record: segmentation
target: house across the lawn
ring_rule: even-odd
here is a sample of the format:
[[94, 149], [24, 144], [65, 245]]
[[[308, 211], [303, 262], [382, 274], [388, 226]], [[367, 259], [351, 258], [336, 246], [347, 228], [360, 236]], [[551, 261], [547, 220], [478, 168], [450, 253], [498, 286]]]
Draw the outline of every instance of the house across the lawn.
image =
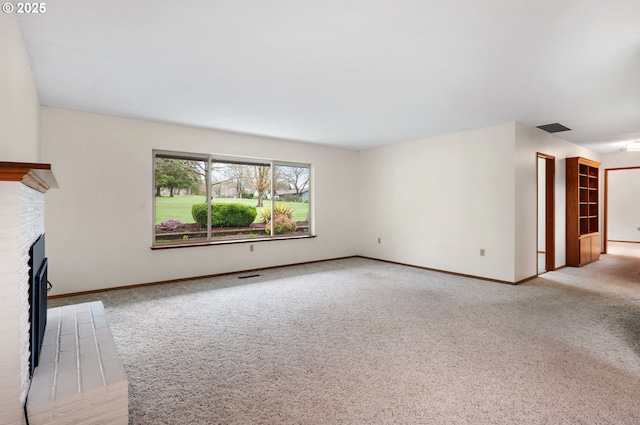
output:
[[299, 193], [294, 189], [290, 189], [288, 190], [276, 190], [276, 199], [280, 199], [288, 201], [294, 201], [309, 202], [309, 189], [304, 189]]

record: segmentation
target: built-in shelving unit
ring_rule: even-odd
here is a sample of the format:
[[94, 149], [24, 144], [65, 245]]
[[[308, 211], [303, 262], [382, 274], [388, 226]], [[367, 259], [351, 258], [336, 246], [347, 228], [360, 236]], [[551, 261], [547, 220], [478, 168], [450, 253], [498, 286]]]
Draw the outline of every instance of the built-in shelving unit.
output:
[[600, 253], [599, 213], [600, 209], [599, 200], [599, 169], [600, 163], [582, 157], [566, 158], [566, 248], [567, 266], [581, 266], [599, 259]]

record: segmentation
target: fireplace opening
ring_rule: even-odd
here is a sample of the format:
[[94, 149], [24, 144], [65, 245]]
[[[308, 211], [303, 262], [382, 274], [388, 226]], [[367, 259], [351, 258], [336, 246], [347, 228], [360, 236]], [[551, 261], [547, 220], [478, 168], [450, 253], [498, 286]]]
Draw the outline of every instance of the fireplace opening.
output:
[[38, 365], [47, 319], [47, 295], [49, 288], [47, 272], [48, 272], [48, 260], [45, 256], [45, 237], [43, 233], [34, 243], [30, 249], [29, 265], [30, 269], [29, 275], [30, 279], [29, 292], [30, 316], [30, 350], [31, 354], [30, 359], [30, 371], [29, 376], [32, 377], [35, 369]]

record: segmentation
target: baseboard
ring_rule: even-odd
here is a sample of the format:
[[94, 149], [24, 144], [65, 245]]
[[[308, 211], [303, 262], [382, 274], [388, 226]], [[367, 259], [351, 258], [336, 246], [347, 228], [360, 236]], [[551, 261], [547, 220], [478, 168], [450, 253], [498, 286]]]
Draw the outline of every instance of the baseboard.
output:
[[136, 284], [119, 286], [92, 290], [53, 295], [48, 297], [49, 300], [55, 299], [94, 294], [117, 290], [139, 288], [149, 286], [176, 283], [199, 279], [211, 278], [225, 276], [235, 274], [249, 273], [280, 268], [310, 264], [353, 258], [360, 258], [415, 268], [430, 271], [491, 282], [516, 286], [536, 278], [537, 275], [526, 278], [516, 282], [512, 282], [473, 275], [459, 273], [455, 272], [409, 264], [359, 255], [340, 257], [327, 259], [281, 265], [250, 269], [245, 269], [236, 271], [204, 275], [193, 276], [189, 277]]
[[229, 275], [247, 273], [300, 265], [319, 263], [338, 260], [359, 257], [357, 256], [347, 256], [345, 257], [340, 257], [296, 263], [250, 269], [245, 269], [236, 271], [212, 274], [158, 281], [137, 284], [120, 286], [99, 289], [93, 290], [53, 295], [48, 297], [48, 299], [52, 299], [63, 298], [100, 293], [117, 290], [139, 288], [149, 286], [176, 283], [199, 279], [218, 277]]
[[420, 266], [404, 263], [387, 260], [379, 259], [365, 256], [357, 255], [357, 257], [399, 265], [411, 267], [424, 270], [436, 272], [443, 273], [456, 276], [476, 279], [480, 280], [509, 285], [516, 286], [530, 280], [535, 279], [537, 275], [526, 278], [522, 280], [516, 282], [512, 282], [501, 280], [460, 273], [444, 270]]

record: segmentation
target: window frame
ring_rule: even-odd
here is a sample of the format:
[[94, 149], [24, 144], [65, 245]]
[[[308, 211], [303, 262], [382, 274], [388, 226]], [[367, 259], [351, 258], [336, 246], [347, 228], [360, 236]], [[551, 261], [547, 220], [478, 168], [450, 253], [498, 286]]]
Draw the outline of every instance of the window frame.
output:
[[[159, 149], [152, 149], [152, 180], [153, 184], [152, 197], [152, 240], [151, 249], [162, 249], [201, 246], [222, 245], [271, 241], [316, 238], [313, 214], [313, 164], [307, 163], [285, 161], [253, 157], [233, 156], [215, 154], [197, 153]], [[309, 194], [307, 203], [308, 207], [308, 234], [284, 235], [274, 235], [274, 220], [270, 220], [270, 235], [265, 236], [220, 240], [213, 239], [211, 224], [212, 186], [210, 182], [212, 165], [216, 163], [233, 164], [255, 166], [268, 166], [270, 170], [270, 186], [269, 190], [270, 216], [274, 217], [274, 208], [277, 202], [274, 198], [275, 190], [275, 167], [304, 167], [308, 169], [309, 181], [307, 188]], [[155, 186], [156, 178], [155, 174], [157, 158], [176, 159], [200, 161], [206, 163], [205, 180], [206, 192], [205, 194], [208, 212], [207, 217], [207, 234], [206, 239], [183, 241], [178, 240], [170, 243], [156, 243], [156, 205]]]

